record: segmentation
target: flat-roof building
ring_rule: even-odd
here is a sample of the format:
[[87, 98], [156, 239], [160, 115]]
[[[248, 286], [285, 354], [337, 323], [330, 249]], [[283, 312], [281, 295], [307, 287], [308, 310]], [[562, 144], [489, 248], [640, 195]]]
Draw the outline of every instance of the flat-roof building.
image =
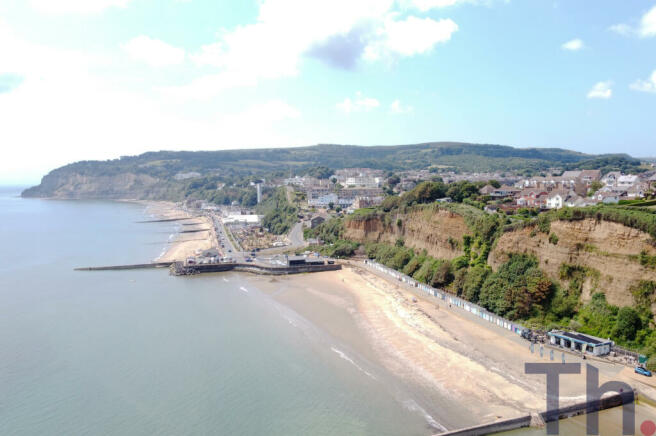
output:
[[575, 332], [565, 332], [563, 331], [553, 330], [548, 333], [551, 345], [556, 345], [576, 351], [592, 354], [596, 356], [602, 356], [610, 353], [613, 343], [611, 340], [599, 338], [592, 336]]

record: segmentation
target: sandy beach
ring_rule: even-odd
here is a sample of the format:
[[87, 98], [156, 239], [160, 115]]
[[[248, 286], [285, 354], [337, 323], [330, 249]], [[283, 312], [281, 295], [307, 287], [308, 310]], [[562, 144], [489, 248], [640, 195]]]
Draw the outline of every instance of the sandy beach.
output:
[[164, 253], [155, 260], [161, 262], [183, 261], [188, 257], [194, 255], [200, 250], [205, 250], [213, 247], [213, 241], [216, 240], [213, 229], [213, 225], [209, 217], [194, 217], [174, 203], [168, 202], [150, 202], [144, 202], [147, 206], [146, 213], [161, 219], [167, 219], [190, 218], [180, 222], [183, 230], [187, 231], [205, 229], [211, 230], [189, 233], [178, 233], [168, 245]]
[[[548, 348], [541, 358], [538, 351], [531, 353], [527, 342], [511, 332], [491, 325], [463, 311], [434, 298], [403, 288], [394, 282], [362, 268], [346, 266], [342, 271], [310, 274], [288, 277], [252, 277], [257, 286], [317, 325], [351, 350], [360, 362], [374, 362], [399, 381], [412, 395], [435, 423], [434, 430], [452, 429], [510, 418], [544, 410], [546, 402], [545, 375], [524, 375], [524, 362], [549, 362]], [[560, 383], [561, 406], [585, 400], [585, 370], [579, 375], [562, 375]], [[600, 371], [600, 383], [613, 379], [639, 384], [640, 391], [654, 396], [653, 388], [638, 382], [623, 366], [594, 360]], [[587, 362], [566, 353], [566, 362]], [[560, 361], [560, 353], [556, 353], [556, 361]]]

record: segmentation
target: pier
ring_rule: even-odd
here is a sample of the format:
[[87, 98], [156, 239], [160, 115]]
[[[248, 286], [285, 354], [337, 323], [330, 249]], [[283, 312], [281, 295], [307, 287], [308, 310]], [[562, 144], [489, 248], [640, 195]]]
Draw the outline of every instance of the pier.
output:
[[188, 265], [182, 262], [173, 262], [170, 266], [170, 270], [171, 274], [177, 276], [192, 275], [204, 273], [211, 273], [229, 271], [237, 271], [265, 275], [285, 275], [339, 270], [342, 268], [341, 264], [310, 264], [287, 266], [264, 266], [260, 264], [248, 263], [228, 263], [200, 264]]
[[341, 270], [341, 264], [310, 264], [287, 266], [265, 266], [260, 264], [248, 263], [220, 263], [187, 265], [183, 262], [177, 261], [175, 262], [160, 262], [140, 264], [88, 267], [75, 268], [75, 271], [103, 271], [169, 268], [171, 275], [180, 276], [184, 276], [205, 273], [212, 273], [230, 271], [237, 271], [265, 275], [283, 275]]

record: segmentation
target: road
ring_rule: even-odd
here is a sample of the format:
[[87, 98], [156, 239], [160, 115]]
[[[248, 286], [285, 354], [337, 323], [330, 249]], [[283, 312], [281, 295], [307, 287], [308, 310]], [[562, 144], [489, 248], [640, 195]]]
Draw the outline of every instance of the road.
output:
[[299, 222], [295, 224], [287, 235], [291, 245], [281, 247], [269, 248], [261, 250], [259, 254], [266, 255], [279, 254], [293, 250], [294, 250], [308, 246], [304, 239], [303, 234], [303, 222]]
[[303, 223], [298, 221], [294, 226], [289, 233], [288, 238], [291, 244], [286, 248], [295, 248], [304, 247], [306, 244], [303, 233]]
[[230, 257], [234, 258], [236, 262], [243, 262], [245, 258], [244, 254], [236, 248], [232, 242], [222, 221], [221, 218], [214, 214], [212, 214], [212, 218], [216, 231], [217, 240], [219, 244], [224, 246], [224, 248], [218, 247], [223, 253], [224, 257]]

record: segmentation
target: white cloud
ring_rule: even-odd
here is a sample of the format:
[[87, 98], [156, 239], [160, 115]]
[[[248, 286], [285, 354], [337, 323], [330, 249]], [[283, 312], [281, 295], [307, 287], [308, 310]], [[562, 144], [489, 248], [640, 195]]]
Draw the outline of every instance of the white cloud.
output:
[[[198, 66], [216, 68], [216, 72], [187, 85], [197, 90], [201, 82], [215, 91], [231, 86], [225, 76], [245, 75], [248, 80], [232, 81], [241, 84], [257, 84], [260, 80], [297, 76], [304, 58], [311, 57], [339, 68], [352, 69], [362, 60], [372, 62], [427, 53], [438, 43], [448, 41], [459, 26], [450, 19], [436, 20], [411, 16], [400, 20], [396, 0], [335, 0], [328, 2], [321, 0], [261, 0], [257, 22], [221, 32], [216, 41], [202, 46], [188, 57]], [[189, 90], [177, 89], [179, 94], [199, 95], [204, 93]]]
[[380, 103], [377, 99], [369, 97], [364, 97], [359, 90], [356, 94], [355, 100], [347, 97], [343, 101], [336, 104], [337, 109], [347, 114], [353, 112], [369, 111], [379, 107]]
[[602, 81], [596, 83], [591, 90], [587, 93], [587, 98], [594, 98], [607, 99], [611, 98], [612, 94], [612, 81]]
[[33, 182], [55, 167], [83, 159], [107, 159], [161, 149], [189, 150], [303, 145], [300, 140], [285, 133], [302, 114], [291, 105], [279, 99], [232, 105], [212, 105], [204, 106], [171, 104], [167, 97], [144, 89], [135, 90], [126, 86], [115, 76], [106, 76], [103, 69], [107, 66], [114, 68], [113, 60], [87, 53], [57, 49], [24, 41], [0, 21], [0, 57], [3, 65], [11, 66], [12, 73], [21, 78], [20, 84], [0, 92], [0, 142], [4, 147], [0, 167], [0, 182]]
[[185, 51], [181, 49], [168, 44], [160, 40], [150, 38], [150, 37], [141, 35], [132, 39], [123, 45], [122, 47], [133, 59], [141, 61], [153, 67], [160, 67], [179, 64], [183, 62], [185, 57]]
[[400, 100], [396, 99], [391, 103], [389, 108], [391, 113], [396, 114], [403, 114], [412, 112], [415, 109], [411, 106], [402, 104]]
[[231, 88], [252, 87], [257, 85], [257, 78], [251, 74], [227, 71], [222, 73], [206, 75], [200, 77], [189, 83], [183, 85], [163, 87], [159, 88], [162, 93], [167, 96], [184, 99], [206, 99], [214, 97], [224, 91]]
[[618, 23], [620, 24], [616, 24], [609, 27], [609, 30], [613, 32], [623, 36], [627, 36], [631, 34], [633, 30], [632, 29], [629, 25], [622, 23]]
[[656, 36], [656, 6], [654, 6], [641, 18], [640, 25], [638, 31], [639, 35], [643, 37], [649, 37]]
[[655, 69], [647, 80], [638, 79], [630, 85], [630, 89], [638, 91], [652, 93], [656, 93], [656, 71]]
[[410, 6], [418, 9], [423, 12], [428, 11], [432, 9], [441, 8], [452, 6], [462, 3], [471, 3], [475, 0], [410, 0], [405, 3]]
[[458, 25], [450, 19], [443, 19], [436, 21], [430, 18], [419, 18], [412, 16], [400, 21], [388, 20], [385, 25], [384, 33], [379, 40], [369, 45], [365, 50], [364, 57], [369, 60], [375, 60], [392, 55], [398, 55], [407, 57], [428, 52], [438, 43], [449, 41], [453, 33], [458, 30]]
[[582, 49], [583, 47], [584, 49], [584, 44], [582, 40], [577, 38], [566, 42], [562, 44], [561, 48], [565, 50], [573, 51], [577, 51]]
[[131, 0], [29, 0], [30, 6], [37, 11], [42, 13], [57, 14], [95, 14], [101, 12], [106, 9], [112, 7], [124, 8], [129, 4]]
[[623, 23], [616, 24], [609, 27], [610, 30], [620, 35], [625, 36], [636, 35], [643, 38], [656, 36], [656, 6], [654, 6], [642, 16], [637, 26], [633, 26]]

